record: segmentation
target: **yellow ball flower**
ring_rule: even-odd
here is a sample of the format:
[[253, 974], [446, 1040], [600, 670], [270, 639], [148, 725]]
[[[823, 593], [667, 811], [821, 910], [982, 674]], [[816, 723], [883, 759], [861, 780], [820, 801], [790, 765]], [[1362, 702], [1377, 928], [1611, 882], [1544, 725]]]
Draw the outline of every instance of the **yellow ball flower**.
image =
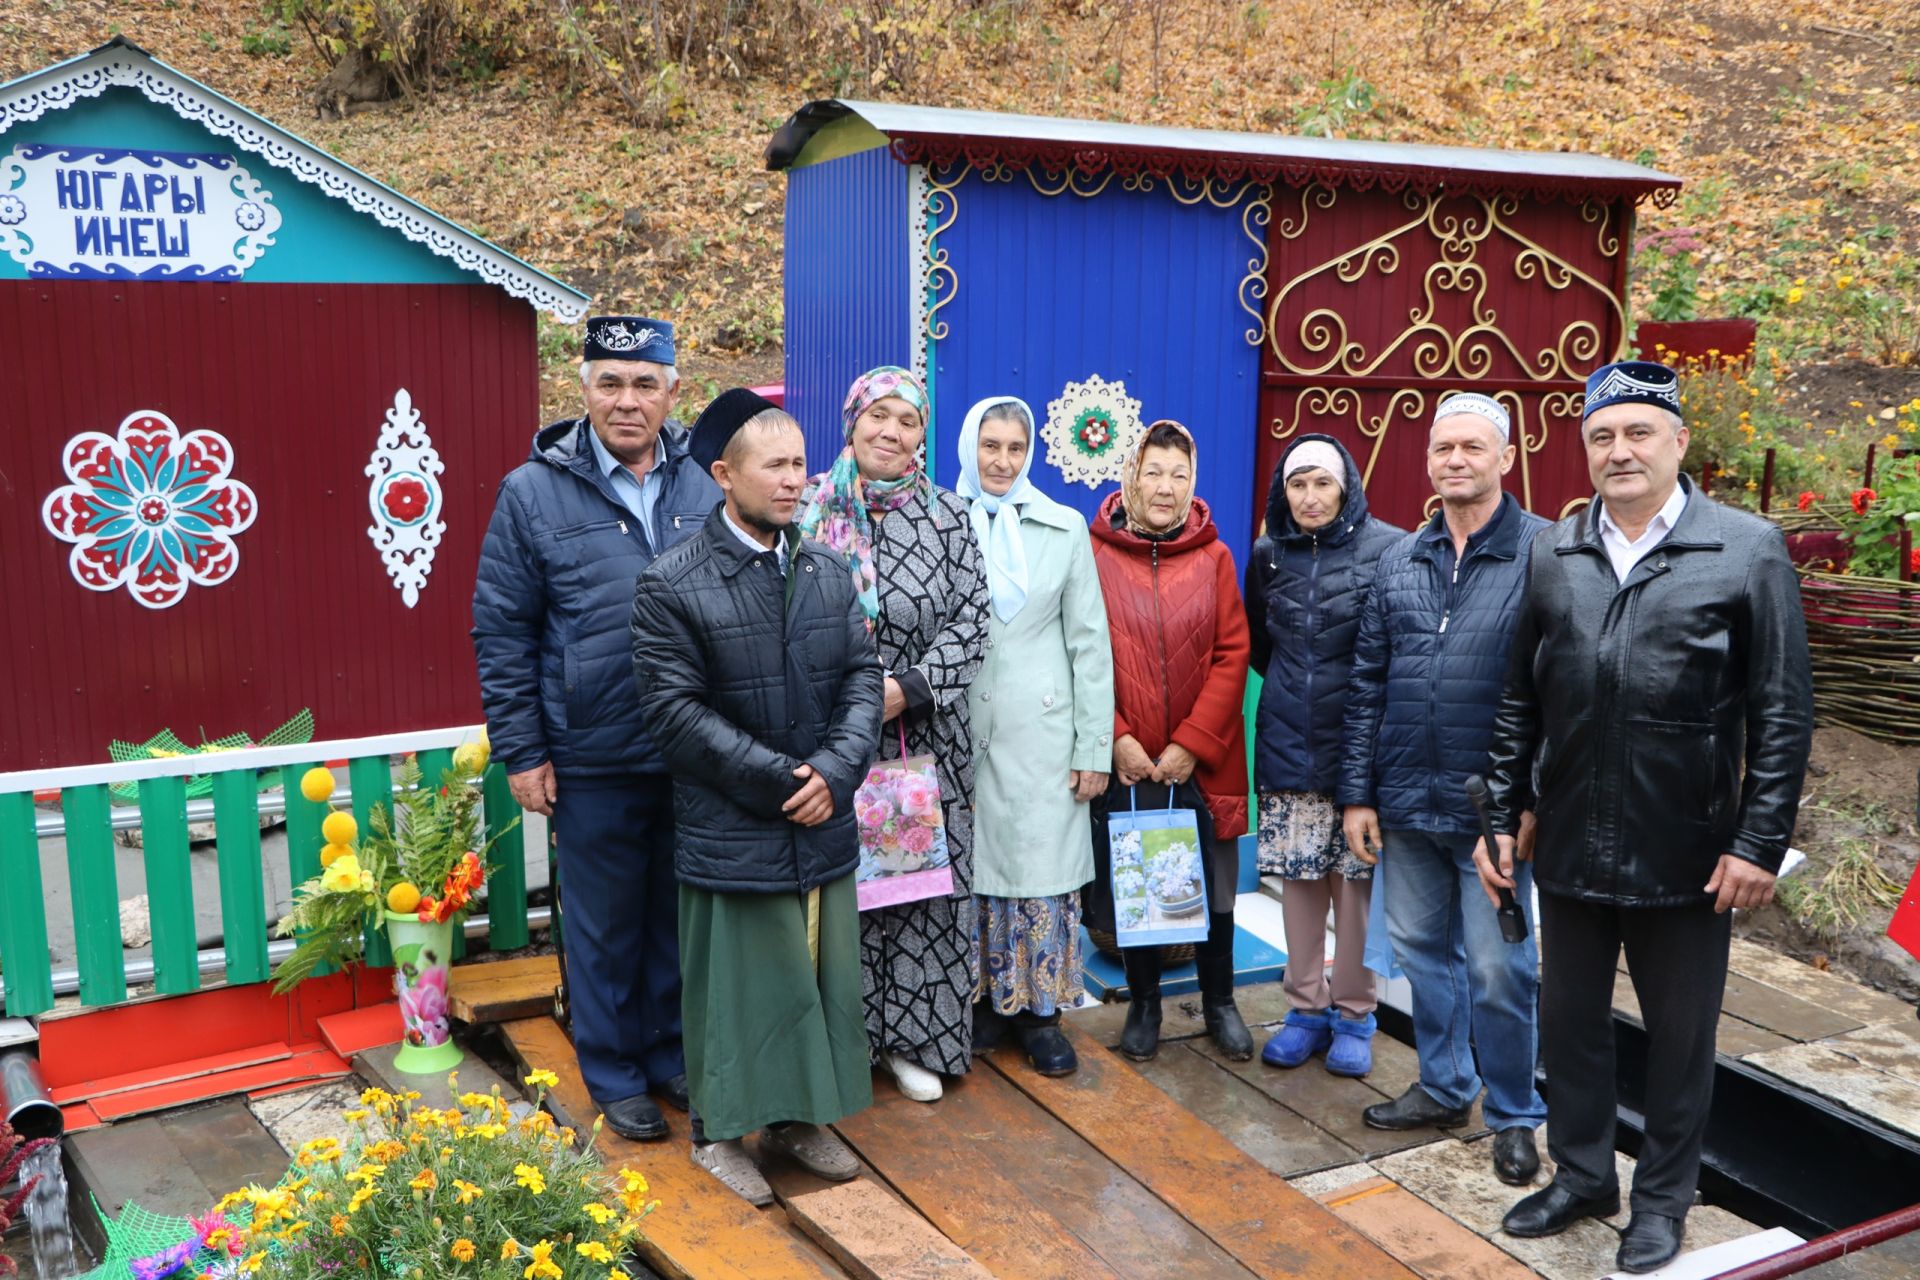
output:
[[323, 868], [330, 867], [335, 860], [343, 856], [352, 856], [354, 852], [351, 846], [330, 843], [323, 846], [319, 856], [320, 862]]
[[456, 771], [468, 776], [477, 776], [484, 772], [490, 760], [490, 748], [483, 735], [479, 742], [463, 744], [455, 749], [452, 759]]
[[402, 881], [389, 890], [387, 897], [388, 910], [402, 914], [411, 914], [417, 910], [422, 896], [419, 888], [410, 882]]
[[334, 777], [330, 770], [324, 767], [317, 766], [308, 770], [303, 774], [299, 785], [302, 796], [311, 803], [324, 803], [330, 800], [336, 785]]
[[322, 824], [322, 835], [328, 843], [342, 845], [351, 844], [357, 834], [357, 822], [351, 813], [337, 810], [327, 815]]

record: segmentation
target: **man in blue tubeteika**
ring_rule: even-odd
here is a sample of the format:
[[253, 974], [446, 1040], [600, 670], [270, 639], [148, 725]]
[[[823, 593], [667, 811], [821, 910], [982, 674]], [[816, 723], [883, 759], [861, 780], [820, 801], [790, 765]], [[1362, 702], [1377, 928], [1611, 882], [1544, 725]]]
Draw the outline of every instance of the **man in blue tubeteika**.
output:
[[613, 1130], [633, 1139], [664, 1138], [668, 1127], [649, 1093], [685, 1109], [672, 798], [667, 768], [648, 736], [634, 683], [630, 619], [636, 578], [658, 555], [699, 531], [721, 497], [718, 486], [664, 425], [679, 393], [672, 325], [641, 317], [590, 318], [580, 372], [586, 416], [556, 422], [536, 433], [530, 458], [504, 479], [482, 549], [473, 606], [473, 631], [483, 703], [493, 749], [521, 806], [553, 818], [565, 891], [566, 960], [575, 1047], [587, 1087]]

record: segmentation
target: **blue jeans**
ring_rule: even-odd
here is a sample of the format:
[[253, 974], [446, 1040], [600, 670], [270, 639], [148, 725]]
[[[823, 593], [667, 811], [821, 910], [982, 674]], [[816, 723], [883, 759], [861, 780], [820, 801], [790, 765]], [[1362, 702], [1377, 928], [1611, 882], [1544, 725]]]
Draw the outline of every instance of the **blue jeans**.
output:
[[1388, 829], [1383, 831], [1388, 931], [1396, 957], [1412, 985], [1414, 1029], [1422, 1088], [1441, 1104], [1455, 1109], [1469, 1105], [1486, 1085], [1483, 1115], [1489, 1128], [1536, 1127], [1546, 1119], [1546, 1107], [1534, 1084], [1537, 1049], [1538, 959], [1531, 927], [1531, 863], [1516, 864], [1517, 898], [1529, 920], [1529, 938], [1519, 946], [1503, 940], [1494, 908], [1486, 899], [1471, 857], [1477, 836]]

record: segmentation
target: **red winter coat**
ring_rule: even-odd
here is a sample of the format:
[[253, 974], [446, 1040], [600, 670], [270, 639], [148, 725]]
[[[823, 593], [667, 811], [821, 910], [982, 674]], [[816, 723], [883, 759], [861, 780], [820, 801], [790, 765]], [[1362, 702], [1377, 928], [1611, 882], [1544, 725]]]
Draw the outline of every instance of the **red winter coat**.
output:
[[1170, 541], [1154, 542], [1113, 524], [1121, 499], [1117, 491], [1104, 500], [1090, 528], [1111, 631], [1114, 669], [1115, 737], [1131, 733], [1150, 757], [1157, 758], [1171, 740], [1192, 753], [1198, 762], [1194, 779], [1214, 819], [1216, 840], [1237, 837], [1248, 831], [1248, 797], [1243, 700], [1249, 653], [1249, 632], [1232, 554], [1220, 541], [1205, 501], [1195, 498], [1181, 534]]

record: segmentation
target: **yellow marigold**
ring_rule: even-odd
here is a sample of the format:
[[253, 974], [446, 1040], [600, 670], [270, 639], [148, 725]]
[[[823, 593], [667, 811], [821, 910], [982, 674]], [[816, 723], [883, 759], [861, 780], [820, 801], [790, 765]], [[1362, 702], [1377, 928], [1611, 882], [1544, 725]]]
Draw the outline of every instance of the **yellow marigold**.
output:
[[521, 1247], [516, 1240], [510, 1237], [501, 1245], [500, 1258], [504, 1260], [515, 1258], [521, 1251]]
[[461, 1179], [454, 1179], [453, 1184], [456, 1190], [457, 1203], [464, 1205], [480, 1198], [485, 1194], [483, 1188], [471, 1182]]
[[631, 1277], [621, 1269], [616, 1267], [610, 1270], [608, 1280], [631, 1280]]
[[1900, 442], [1898, 434], [1890, 432], [1882, 438], [1881, 444], [1885, 447], [1890, 449], [1898, 446]]
[[1799, 287], [1794, 287], [1789, 289], [1786, 295], [1786, 301], [1791, 305], [1796, 305], [1802, 301], [1804, 297], [1804, 290]]
[[583, 1206], [583, 1212], [597, 1224], [603, 1226], [618, 1216], [615, 1211], [604, 1204], [596, 1201], [590, 1202]]
[[350, 1228], [349, 1220], [345, 1214], [335, 1213], [330, 1217], [330, 1228], [333, 1235], [337, 1237], [346, 1235]]
[[351, 1171], [346, 1176], [346, 1180], [350, 1182], [360, 1182], [365, 1186], [370, 1187], [385, 1171], [385, 1165], [377, 1163], [366, 1163]]
[[371, 1113], [366, 1108], [349, 1110], [343, 1113], [343, 1118], [351, 1123], [359, 1124], [365, 1121]]
[[542, 1068], [531, 1071], [524, 1079], [524, 1083], [531, 1086], [550, 1089], [557, 1087], [558, 1083], [558, 1078], [552, 1071]]
[[473, 1261], [477, 1252], [474, 1243], [469, 1239], [462, 1237], [454, 1241], [449, 1250], [451, 1258], [463, 1263]]
[[396, 1100], [394, 1095], [376, 1086], [370, 1086], [362, 1092], [360, 1100], [364, 1106], [378, 1107], [384, 1104], [391, 1104]]
[[370, 1184], [355, 1191], [349, 1202], [347, 1211], [350, 1215], [357, 1213], [374, 1194], [374, 1190]]
[[1843, 290], [1847, 288], [1853, 283], [1854, 277], [1850, 275], [1841, 275], [1836, 277], [1834, 281], [1836, 288]]
[[247, 1189], [241, 1189], [226, 1194], [215, 1206], [215, 1212], [222, 1214], [248, 1201]]
[[506, 1126], [496, 1123], [488, 1123], [474, 1126], [468, 1131], [470, 1136], [490, 1140], [500, 1137], [506, 1133]]
[[597, 1241], [590, 1241], [576, 1244], [576, 1251], [579, 1255], [597, 1263], [610, 1264], [613, 1260], [613, 1256], [604, 1244]]
[[239, 1271], [244, 1274], [252, 1274], [257, 1272], [264, 1263], [268, 1255], [265, 1251], [256, 1251], [250, 1255], [239, 1264]]
[[367, 1148], [365, 1154], [370, 1161], [387, 1164], [405, 1154], [407, 1145], [393, 1139], [385, 1139]]
[[458, 1099], [461, 1106], [470, 1108], [490, 1106], [490, 1095], [473, 1092], [467, 1092], [460, 1095]]
[[517, 1184], [529, 1190], [536, 1195], [543, 1193], [546, 1185], [543, 1172], [530, 1164], [520, 1163], [513, 1166]]
[[561, 1280], [564, 1275], [563, 1269], [550, 1258], [555, 1245], [545, 1239], [532, 1246], [529, 1252], [530, 1262], [523, 1270], [523, 1276], [528, 1280]]
[[436, 1188], [438, 1184], [438, 1178], [436, 1172], [431, 1168], [425, 1168], [408, 1183], [411, 1189], [422, 1191], [430, 1191]]
[[632, 1169], [623, 1167], [616, 1173], [624, 1185], [625, 1190], [644, 1194], [649, 1188], [649, 1184], [642, 1174]]

